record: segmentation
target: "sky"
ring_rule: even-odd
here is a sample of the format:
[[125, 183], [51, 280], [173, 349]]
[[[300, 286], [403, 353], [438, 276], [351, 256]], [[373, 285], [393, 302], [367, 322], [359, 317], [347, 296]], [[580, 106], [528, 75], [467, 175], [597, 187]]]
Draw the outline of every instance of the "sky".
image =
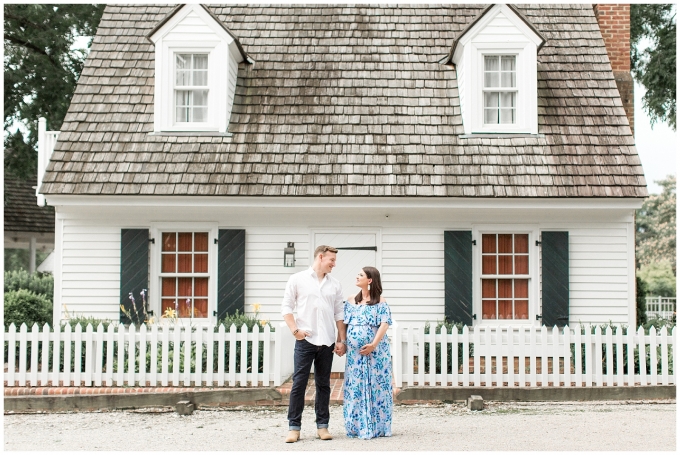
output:
[[653, 182], [666, 178], [669, 174], [676, 175], [677, 157], [677, 135], [667, 124], [658, 122], [652, 127], [649, 122], [649, 118], [643, 109], [642, 97], [645, 92], [644, 87], [635, 82], [634, 93], [634, 123], [636, 147], [641, 160], [648, 188], [650, 194], [657, 194], [661, 192], [661, 187]]

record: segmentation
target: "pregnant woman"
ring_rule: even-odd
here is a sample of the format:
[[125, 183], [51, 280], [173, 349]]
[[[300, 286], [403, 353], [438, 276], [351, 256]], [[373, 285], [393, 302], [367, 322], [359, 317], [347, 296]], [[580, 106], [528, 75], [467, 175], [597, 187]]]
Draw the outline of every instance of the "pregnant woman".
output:
[[391, 427], [393, 402], [391, 361], [389, 342], [385, 335], [389, 325], [392, 324], [389, 306], [381, 296], [382, 290], [379, 271], [372, 267], [364, 267], [357, 276], [356, 285], [362, 289], [356, 296], [350, 296], [345, 304], [344, 322], [347, 326], [347, 357], [344, 384], [344, 402], [343, 411], [347, 436], [368, 439], [383, 436], [391, 436]]

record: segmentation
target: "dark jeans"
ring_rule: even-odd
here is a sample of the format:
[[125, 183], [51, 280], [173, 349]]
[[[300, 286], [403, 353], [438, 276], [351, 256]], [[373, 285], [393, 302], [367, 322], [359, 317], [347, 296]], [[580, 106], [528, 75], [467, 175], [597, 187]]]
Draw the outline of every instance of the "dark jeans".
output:
[[294, 364], [293, 383], [290, 395], [288, 417], [290, 430], [300, 430], [306, 389], [312, 364], [316, 367], [314, 376], [316, 389], [315, 410], [317, 428], [328, 428], [330, 414], [329, 410], [330, 394], [330, 377], [335, 345], [327, 346], [316, 346], [305, 340], [296, 340], [294, 354]]

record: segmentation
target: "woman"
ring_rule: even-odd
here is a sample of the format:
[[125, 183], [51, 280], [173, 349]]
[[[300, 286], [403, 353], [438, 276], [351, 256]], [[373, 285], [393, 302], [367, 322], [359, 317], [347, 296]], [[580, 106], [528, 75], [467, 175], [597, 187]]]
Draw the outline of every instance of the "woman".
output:
[[364, 267], [357, 276], [356, 285], [362, 289], [356, 296], [350, 296], [345, 303], [344, 322], [347, 326], [347, 361], [345, 370], [343, 411], [347, 436], [368, 439], [383, 436], [391, 436], [391, 426], [393, 401], [391, 359], [389, 343], [385, 335], [388, 328], [392, 323], [389, 307], [381, 295], [382, 289], [379, 271], [372, 267]]

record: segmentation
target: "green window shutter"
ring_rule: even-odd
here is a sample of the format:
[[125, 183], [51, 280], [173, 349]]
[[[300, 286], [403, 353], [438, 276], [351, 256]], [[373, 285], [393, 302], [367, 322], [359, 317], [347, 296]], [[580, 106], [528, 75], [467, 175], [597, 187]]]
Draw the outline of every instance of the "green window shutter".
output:
[[245, 254], [245, 230], [224, 230], [220, 229], [218, 243], [218, 276], [217, 309], [217, 319], [220, 320], [228, 314], [234, 314], [236, 310], [244, 311]]
[[569, 241], [568, 232], [551, 232], [544, 231], [541, 233], [542, 259], [542, 323], [549, 327], [557, 326], [562, 327], [568, 324], [569, 318]]
[[[121, 261], [120, 284], [120, 303], [135, 321], [130, 319], [121, 308], [119, 313], [120, 321], [126, 324], [133, 322], [138, 323], [144, 320], [144, 311], [141, 292], [148, 290], [149, 258], [149, 229], [121, 229]], [[130, 298], [131, 292], [135, 300], [135, 305]]]
[[472, 231], [444, 231], [444, 242], [445, 256], [444, 260], [445, 270], [445, 316], [448, 321], [459, 322], [471, 326], [473, 317], [472, 292], [473, 277], [472, 272]]

